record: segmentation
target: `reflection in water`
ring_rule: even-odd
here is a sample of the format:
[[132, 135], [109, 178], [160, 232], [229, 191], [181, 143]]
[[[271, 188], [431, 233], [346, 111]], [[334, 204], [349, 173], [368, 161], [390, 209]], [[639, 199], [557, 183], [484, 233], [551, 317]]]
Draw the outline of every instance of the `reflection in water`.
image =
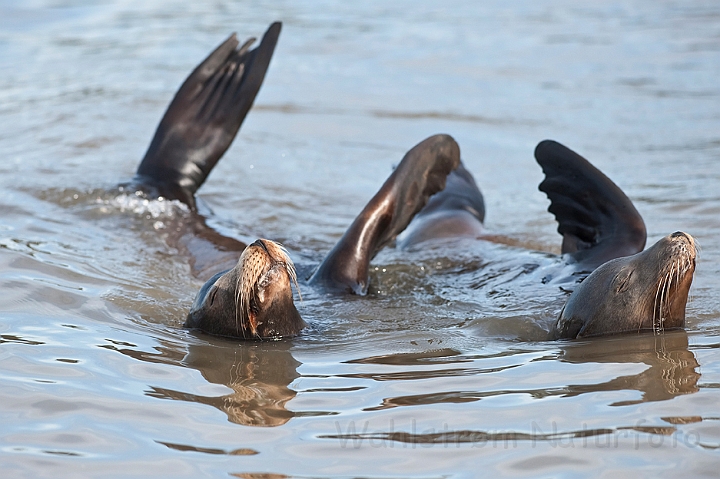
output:
[[[109, 470], [141, 476], [270, 478], [336, 476], [472, 477], [477, 475], [528, 476], [673, 475], [680, 463], [684, 475], [715, 477], [720, 430], [717, 406], [720, 389], [720, 215], [717, 100], [720, 96], [720, 2], [454, 2], [439, 10], [427, 2], [279, 2], [107, 2], [0, 2], [1, 130], [4, 159], [0, 166], [0, 404], [3, 476], [105, 477]], [[115, 182], [130, 177], [176, 87], [210, 46], [232, 31], [255, 32], [277, 17], [288, 25], [259, 98], [233, 149], [202, 190], [209, 208], [207, 227], [241, 241], [262, 236], [283, 241], [302, 267], [316, 266], [409, 145], [432, 133], [447, 132], [458, 138], [466, 164], [486, 193], [491, 230], [527, 232], [505, 243], [550, 252], [559, 244], [555, 223], [537, 186], [540, 174], [531, 152], [540, 139], [558, 134], [587, 153], [637, 202], [654, 238], [682, 228], [696, 235], [704, 247], [688, 312], [689, 351], [683, 333], [579, 342], [544, 342], [545, 326], [556, 317], [541, 293], [522, 302], [512, 288], [483, 299], [494, 283], [471, 271], [502, 254], [470, 247], [444, 255], [426, 250], [403, 254], [390, 248], [377, 257], [372, 298], [341, 300], [308, 290], [303, 309], [316, 328], [286, 344], [244, 344], [191, 335], [179, 328], [200, 283], [191, 274], [218, 266], [205, 261], [219, 238], [176, 229], [186, 217], [125, 195], [118, 198]], [[345, 448], [318, 435], [347, 433], [349, 420], [394, 440], [395, 449]], [[514, 269], [497, 268], [496, 282], [522, 272], [532, 258], [519, 256]], [[411, 455], [411, 445], [455, 442], [464, 450], [437, 447]], [[580, 447], [614, 442], [627, 441], [613, 450]], [[482, 440], [498, 443], [498, 449], [471, 447]], [[336, 416], [307, 417], [322, 407]], [[505, 451], [503, 442], [516, 439], [520, 447]], [[639, 453], [636, 436], [647, 446]]]
[[[631, 335], [583, 342], [570, 342], [562, 344], [562, 350], [559, 360], [575, 364], [592, 363], [614, 363], [647, 364], [648, 368], [637, 374], [618, 377], [609, 381], [595, 384], [569, 385], [554, 388], [471, 391], [438, 391], [425, 394], [392, 397], [383, 399], [380, 405], [365, 409], [366, 411], [447, 403], [463, 403], [477, 401], [485, 398], [510, 394], [526, 394], [538, 399], [555, 396], [570, 397], [605, 391], [637, 390], [643, 395], [638, 400], [617, 402], [612, 406], [623, 406], [645, 402], [669, 400], [677, 396], [697, 392], [700, 375], [696, 370], [699, 366], [694, 354], [688, 349], [688, 337], [684, 330], [657, 336], [646, 334], [635, 336]], [[344, 377], [357, 377], [379, 381], [425, 379], [440, 377], [494, 373], [520, 366], [519, 364], [507, 364], [501, 367], [487, 368], [459, 368], [376, 374], [358, 373]], [[402, 363], [405, 355], [388, 355], [381, 359], [388, 365]], [[557, 361], [558, 357], [553, 355], [539, 360]], [[460, 362], [464, 357], [453, 355], [452, 362]], [[378, 356], [365, 361], [377, 363], [382, 361]], [[433, 351], [430, 356], [437, 360], [437, 351]]]
[[259, 454], [258, 451], [248, 448], [236, 449], [228, 451], [216, 448], [207, 448], [164, 442], [160, 441], [156, 441], [156, 442], [165, 446], [170, 449], [185, 452], [198, 452], [213, 455], [224, 455], [247, 456]]
[[286, 409], [286, 405], [297, 393], [287, 386], [300, 375], [295, 371], [300, 364], [290, 353], [291, 343], [285, 342], [244, 343], [208, 337], [203, 337], [207, 342], [189, 345], [188, 353], [182, 361], [183, 365], [200, 371], [204, 378], [212, 383], [224, 385], [232, 389], [232, 393], [219, 397], [201, 396], [163, 388], [152, 388], [148, 394], [153, 397], [195, 402], [212, 406], [226, 413], [230, 422], [252, 426], [280, 426], [294, 417], [294, 413]]
[[[551, 389], [475, 391], [450, 391], [382, 399], [382, 405], [365, 410], [377, 410], [397, 407], [478, 401], [486, 397], [523, 393], [539, 399], [551, 396], [572, 397], [587, 393], [628, 390], [638, 390], [642, 395], [639, 400], [618, 402], [610, 405], [623, 406], [644, 402], [668, 400], [678, 396], [697, 392], [700, 375], [696, 370], [699, 366], [694, 354], [688, 348], [688, 336], [683, 330], [656, 336], [647, 334], [636, 336], [629, 335], [583, 342], [572, 341], [562, 344], [559, 359], [556, 355], [535, 359], [543, 361], [561, 361], [574, 364], [609, 363], [645, 364], [649, 367], [640, 373], [616, 378], [612, 380], [595, 384], [571, 385]], [[334, 439], [358, 448], [365, 441], [378, 444], [388, 441], [406, 444], [443, 445], [515, 445], [520, 442], [559, 444], [570, 444], [579, 440], [584, 445], [595, 445], [602, 447], [629, 439], [638, 442], [638, 434], [667, 437], [678, 433], [678, 425], [716, 420], [712, 417], [681, 416], [660, 418], [667, 424], [631, 425], [601, 428], [560, 430], [554, 425], [551, 431], [534, 430], [530, 432], [520, 431], [447, 430], [439, 432], [433, 429], [422, 432], [408, 431], [343, 432], [339, 427], [336, 434], [319, 435], [324, 439]], [[375, 357], [354, 362], [386, 363], [390, 364], [407, 363], [403, 358]], [[462, 361], [463, 357], [452, 352], [450, 362]], [[438, 360], [437, 351], [431, 351], [429, 359]], [[414, 355], [412, 363], [421, 363], [423, 359]], [[417, 371], [415, 377], [406, 379], [418, 379], [423, 373]], [[456, 369], [446, 371], [451, 376], [457, 373]], [[697, 442], [705, 449], [713, 446]], [[437, 376], [437, 371], [427, 371], [432, 376]]]
[[45, 344], [42, 342], [25, 339], [16, 335], [8, 334], [0, 335], [0, 344], [5, 343], [17, 343], [31, 345], [40, 345]]
[[699, 365], [694, 355], [688, 348], [688, 337], [686, 332], [678, 331], [657, 335], [624, 336], [604, 341], [591, 341], [584, 343], [571, 343], [564, 347], [562, 361], [573, 363], [643, 363], [650, 366], [639, 374], [619, 377], [607, 382], [594, 385], [570, 386], [567, 396], [577, 395], [588, 392], [628, 390], [636, 390], [642, 393], [641, 399], [614, 403], [609, 405], [620, 406], [645, 402], [668, 400], [680, 395], [695, 393], [698, 389], [697, 383], [701, 375], [696, 370]]

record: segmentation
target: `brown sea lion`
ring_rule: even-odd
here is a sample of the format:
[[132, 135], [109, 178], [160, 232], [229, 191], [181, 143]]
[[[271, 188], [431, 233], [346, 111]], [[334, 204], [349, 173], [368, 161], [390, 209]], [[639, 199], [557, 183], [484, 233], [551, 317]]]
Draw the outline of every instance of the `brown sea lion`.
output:
[[201, 329], [214, 334], [242, 337], [274, 337], [295, 335], [304, 325], [292, 301], [292, 283], [297, 281], [292, 261], [281, 246], [269, 240], [259, 240], [248, 246], [232, 238], [228, 238], [207, 226], [205, 217], [197, 213], [195, 194], [234, 139], [259, 90], [270, 62], [282, 25], [277, 21], [269, 27], [257, 48], [251, 49], [253, 38], [240, 45], [234, 33], [196, 67], [179, 89], [166, 111], [132, 182], [123, 187], [138, 191], [150, 198], [162, 197], [171, 200], [178, 200], [187, 205], [191, 213], [176, 229], [180, 232], [169, 239], [173, 244], [190, 252], [194, 274], [201, 277], [225, 265], [231, 266], [215, 276], [200, 291], [186, 322], [187, 326]]
[[683, 328], [685, 323], [685, 312], [689, 289], [692, 282], [697, 251], [695, 241], [688, 233], [676, 232], [663, 238], [645, 251], [632, 255], [611, 260], [601, 265], [578, 286], [568, 300], [553, 328], [553, 336], [560, 338], [586, 337], [646, 330], [660, 332], [669, 329]]
[[661, 239], [643, 252], [646, 236], [644, 222], [630, 200], [613, 182], [579, 155], [556, 142], [544, 141], [537, 146], [535, 156], [547, 176], [539, 187], [551, 200], [549, 211], [554, 214], [559, 224], [558, 231], [563, 236], [562, 253], [575, 271], [590, 270], [591, 274], [576, 286], [551, 331], [551, 338], [570, 338], [605, 335], [646, 330], [659, 331], [684, 328], [686, 303], [694, 272], [697, 250], [694, 238], [687, 233], [676, 232]]
[[[225, 254], [234, 266], [213, 276], [199, 291], [185, 325], [214, 334], [246, 338], [275, 338], [296, 335], [305, 325], [292, 300], [292, 283], [298, 283], [291, 260], [279, 244], [261, 239], [249, 246], [209, 229], [203, 217], [196, 214], [195, 192], [230, 145], [260, 88], [280, 31], [280, 23], [271, 24], [257, 49], [250, 50], [251, 40], [239, 48], [234, 34], [192, 72], [172, 101], [159, 126], [132, 185], [147, 194], [180, 200], [189, 206], [194, 215], [184, 242], [198, 249], [197, 241]], [[667, 238], [640, 255], [646, 240], [645, 224], [627, 196], [608, 178], [585, 159], [556, 142], [543, 141], [534, 153], [546, 176], [540, 187], [548, 196], [563, 239], [561, 257], [543, 271], [541, 283], [575, 290], [552, 332], [555, 337], [609, 334], [633, 330], [682, 327], [687, 293], [694, 272], [695, 246], [691, 236], [679, 233]], [[369, 261], [407, 227], [407, 233], [398, 245], [408, 248], [432, 239], [452, 237], [483, 237], [484, 204], [482, 195], [470, 173], [462, 166], [457, 143], [447, 135], [435, 135], [413, 147], [311, 276], [310, 283], [332, 291], [367, 294]], [[630, 301], [629, 309], [621, 317], [603, 305]], [[617, 295], [629, 289], [637, 295]], [[593, 270], [613, 259], [607, 267]]]
[[[408, 151], [398, 166], [351, 225], [309, 281], [327, 290], [363, 294], [367, 293], [369, 264], [374, 256], [400, 233], [434, 193], [443, 189], [447, 175], [459, 164], [459, 149], [456, 142], [448, 135], [436, 135], [423, 141]], [[258, 240], [245, 250], [236, 266], [211, 278], [198, 293], [184, 325], [218, 335], [256, 339], [285, 337], [297, 335], [305, 325], [294, 305], [291, 284], [297, 282], [292, 263], [283, 248], [269, 240]]]
[[[614, 334], [632, 331], [676, 329], [684, 327], [686, 303], [695, 267], [696, 250], [695, 240], [687, 233], [677, 232], [662, 239], [645, 251], [646, 232], [644, 222], [630, 200], [611, 180], [581, 156], [557, 142], [545, 140], [536, 147], [535, 156], [547, 178], [538, 186], [552, 202], [548, 210], [554, 214], [559, 224], [558, 231], [563, 237], [561, 258], [538, 270], [541, 281], [563, 291], [573, 291], [551, 331], [551, 338], [571, 338]], [[427, 207], [414, 219], [400, 245], [408, 248], [431, 239], [452, 236], [470, 236], [494, 240], [482, 230], [482, 197], [471, 176], [460, 167], [450, 175], [447, 188], [433, 197]]]
[[[234, 34], [208, 56], [185, 80], [166, 111], [133, 181], [128, 187], [140, 191], [148, 197], [162, 197], [183, 202], [191, 209], [191, 220], [177, 228], [183, 232], [170, 240], [190, 253], [194, 273], [198, 276], [212, 276], [198, 292], [185, 324], [212, 334], [246, 338], [276, 338], [296, 335], [305, 325], [293, 303], [292, 284], [298, 285], [294, 267], [287, 253], [278, 243], [263, 238], [248, 246], [234, 239], [226, 237], [207, 226], [205, 218], [197, 213], [195, 194], [231, 143], [250, 108], [261, 85], [277, 41], [281, 26], [275, 22], [268, 29], [258, 47], [251, 51], [252, 38], [240, 47]], [[433, 194], [443, 189], [447, 175], [459, 164], [459, 147], [448, 135], [437, 135], [427, 139], [411, 149], [348, 231], [345, 238], [317, 271], [311, 280], [330, 289], [339, 289], [364, 294], [367, 290], [369, 262], [376, 253], [402, 231]], [[207, 273], [223, 266], [229, 266], [213, 276]]]

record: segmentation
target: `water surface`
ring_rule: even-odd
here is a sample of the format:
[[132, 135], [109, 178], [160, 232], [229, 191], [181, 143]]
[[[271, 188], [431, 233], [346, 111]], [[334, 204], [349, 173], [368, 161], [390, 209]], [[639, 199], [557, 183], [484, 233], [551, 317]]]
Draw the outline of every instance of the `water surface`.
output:
[[[665, 2], [635, 1], [580, 5], [575, 2], [392, 2], [275, 2], [270, 6], [247, 2], [150, 2], [0, 2], [0, 422], [0, 460], [6, 477], [474, 477], [480, 471], [499, 476], [564, 477], [617, 477], [716, 476], [720, 443], [720, 299], [720, 127], [720, 6], [710, 1]], [[187, 256], [169, 246], [168, 228], [187, 213], [170, 202], [149, 202], [118, 191], [115, 185], [131, 177], [172, 94], [195, 64], [230, 33], [258, 36], [275, 19], [285, 25], [264, 85], [236, 141], [201, 190], [204, 211], [217, 230], [245, 241], [265, 236], [285, 243], [302, 272], [310, 272], [409, 148], [432, 133], [452, 133], [486, 198], [488, 228], [539, 254], [470, 240], [411, 252], [384, 250], [373, 263], [372, 294], [365, 298], [327, 296], [304, 286], [298, 309], [312, 326], [292, 341], [241, 343], [190, 333], [180, 326], [201, 282], [191, 275]], [[546, 199], [536, 188], [543, 175], [531, 156], [535, 144], [546, 137], [561, 141], [590, 159], [629, 195], [646, 221], [650, 243], [678, 229], [694, 235], [702, 247], [688, 309], [686, 332], [566, 342], [543, 340], [558, 306], [541, 298], [504, 303], [477, 293], [488, 256], [556, 254], [561, 242]]]

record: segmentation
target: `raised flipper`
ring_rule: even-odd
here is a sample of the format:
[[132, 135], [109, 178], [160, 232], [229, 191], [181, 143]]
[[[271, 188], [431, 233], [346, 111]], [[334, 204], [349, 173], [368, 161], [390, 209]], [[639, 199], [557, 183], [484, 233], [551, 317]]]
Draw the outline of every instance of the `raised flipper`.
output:
[[445, 188], [431, 197], [427, 204], [415, 217], [402, 235], [397, 244], [399, 248], [410, 248], [426, 241], [440, 238], [459, 237], [479, 237], [483, 232], [483, 223], [485, 215], [485, 207], [483, 197], [472, 175], [461, 162], [457, 168], [448, 175]]
[[238, 49], [238, 41], [234, 33], [204, 60], [190, 75], [182, 85], [169, 106], [137, 171], [137, 182], [157, 189], [157, 194], [182, 201], [195, 210], [194, 194], [232, 142], [255, 98], [262, 83], [281, 30], [281, 23], [271, 24], [257, 49], [249, 50], [255, 39], [250, 39]]
[[311, 282], [322, 284], [329, 289], [346, 291], [361, 295], [367, 294], [369, 263], [378, 252], [404, 230], [413, 218], [425, 205], [431, 196], [445, 187], [447, 175], [460, 164], [459, 147], [452, 137], [445, 135], [435, 135], [421, 142], [410, 150], [373, 198], [369, 202], [353, 222], [344, 235], [330, 252], [310, 279]]
[[581, 156], [557, 142], [546, 140], [537, 145], [534, 156], [547, 176], [538, 189], [546, 193], [551, 202], [549, 209], [559, 223], [558, 231], [563, 237], [562, 252], [576, 262], [585, 264], [591, 270], [612, 259], [637, 253], [643, 250], [646, 240], [646, 230], [643, 220], [630, 200], [617, 185]]

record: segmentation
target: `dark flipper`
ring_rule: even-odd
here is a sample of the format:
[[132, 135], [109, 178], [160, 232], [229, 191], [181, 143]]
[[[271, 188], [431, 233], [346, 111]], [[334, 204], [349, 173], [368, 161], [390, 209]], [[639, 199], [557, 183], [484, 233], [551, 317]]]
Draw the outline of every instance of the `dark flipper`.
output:
[[169, 106], [137, 171], [139, 182], [157, 188], [157, 193], [172, 199], [179, 199], [195, 209], [194, 194], [232, 142], [254, 100], [263, 80], [275, 47], [281, 28], [281, 23], [273, 23], [266, 32], [259, 46], [253, 50], [249, 49], [254, 39], [248, 41], [238, 49], [238, 41], [234, 33], [201, 63], [184, 82]]
[[450, 211], [455, 210], [466, 211], [476, 218], [481, 223], [484, 221], [485, 213], [484, 199], [472, 175], [464, 166], [461, 162], [457, 168], [448, 175], [446, 185], [444, 189], [431, 197], [426, 206], [418, 214], [416, 218], [426, 215], [430, 215], [439, 211]]
[[330, 289], [347, 291], [362, 295], [367, 293], [369, 263], [378, 252], [404, 230], [413, 218], [427, 204], [428, 198], [445, 187], [447, 175], [460, 164], [459, 147], [452, 137], [445, 135], [435, 135], [423, 141], [408, 151], [399, 165], [352, 223], [344, 235], [326, 257], [312, 277], [311, 282], [320, 283]]
[[557, 142], [546, 140], [536, 146], [535, 157], [547, 177], [538, 188], [546, 193], [551, 202], [549, 209], [559, 223], [558, 232], [563, 236], [562, 253], [571, 255], [574, 261], [586, 263], [590, 270], [611, 259], [634, 254], [645, 248], [646, 230], [643, 220], [630, 200], [619, 187], [581, 156]]
[[483, 231], [482, 225], [485, 217], [485, 209], [483, 197], [472, 175], [461, 162], [457, 168], [448, 175], [445, 188], [431, 197], [427, 204], [415, 217], [403, 233], [403, 237], [398, 239], [397, 246], [402, 249], [412, 248], [429, 240], [454, 237], [479, 237]]

